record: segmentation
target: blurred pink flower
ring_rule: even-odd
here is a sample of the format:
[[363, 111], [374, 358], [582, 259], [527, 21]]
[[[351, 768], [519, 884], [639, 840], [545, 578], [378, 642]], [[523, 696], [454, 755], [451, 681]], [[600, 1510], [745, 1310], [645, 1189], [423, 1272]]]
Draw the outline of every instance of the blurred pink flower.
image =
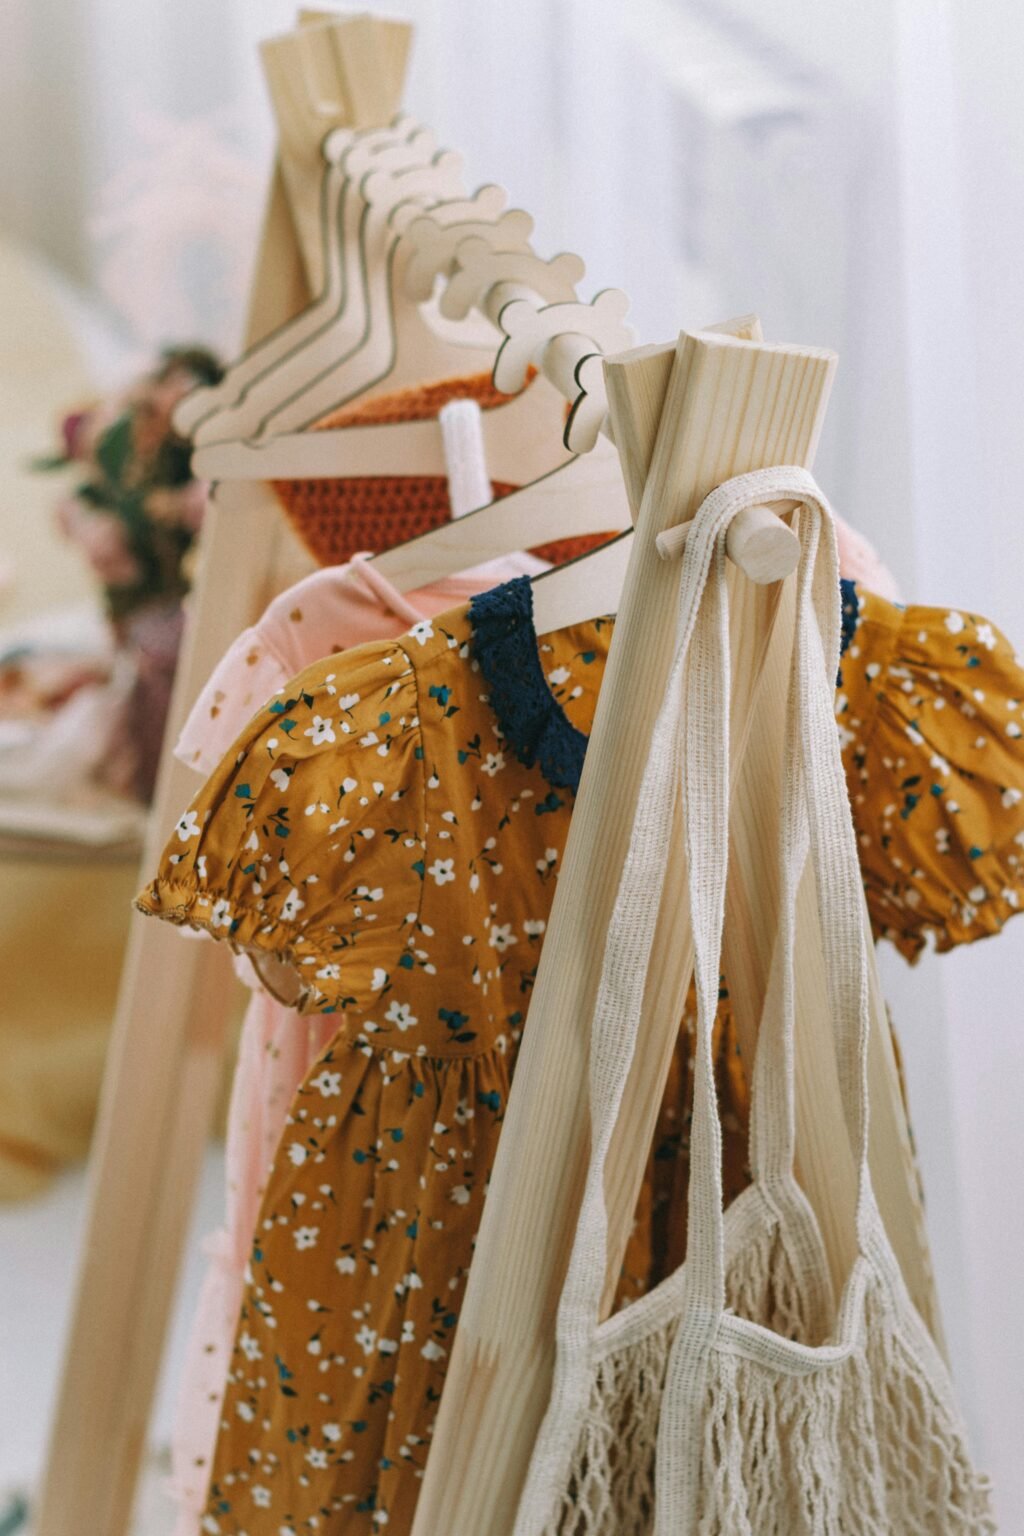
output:
[[86, 508], [73, 498], [66, 498], [57, 507], [57, 521], [64, 534], [81, 548], [92, 568], [104, 585], [112, 587], [129, 586], [141, 579], [142, 571], [129, 547], [123, 525], [116, 514]]
[[64, 446], [65, 454], [70, 460], [77, 457], [77, 447], [83, 425], [87, 419], [89, 412], [83, 409], [66, 415], [61, 422], [60, 433]]
[[66, 415], [61, 422], [60, 433], [65, 453], [68, 458], [78, 462], [91, 462], [98, 438], [116, 419], [121, 409], [120, 402], [116, 400], [101, 400]]

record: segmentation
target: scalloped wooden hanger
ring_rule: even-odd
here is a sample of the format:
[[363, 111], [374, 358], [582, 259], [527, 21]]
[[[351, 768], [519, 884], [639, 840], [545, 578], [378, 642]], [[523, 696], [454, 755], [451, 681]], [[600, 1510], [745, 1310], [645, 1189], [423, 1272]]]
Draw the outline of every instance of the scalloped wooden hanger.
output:
[[[532, 359], [552, 338], [546, 334], [504, 336], [504, 310], [529, 296], [547, 310], [550, 329], [557, 304], [573, 304], [584, 263], [568, 252], [545, 262], [530, 249], [496, 250], [501, 220], [482, 231], [461, 221], [458, 204], [443, 204], [426, 215], [410, 206], [396, 208], [396, 223], [404, 224], [402, 263], [391, 275], [391, 293], [408, 272], [414, 297], [431, 287], [430, 251], [444, 272], [453, 268], [454, 299], [442, 294], [439, 311], [463, 324], [475, 308], [503, 342], [497, 360], [510, 401], [484, 413], [484, 434], [491, 477], [518, 484], [540, 478], [566, 462], [571, 448], [562, 443], [566, 396], [540, 377], [524, 390]], [[434, 475], [445, 472], [440, 433], [435, 421], [409, 421], [381, 427], [346, 427], [317, 433], [296, 432], [265, 436], [257, 442], [218, 442], [194, 455], [195, 472], [207, 479], [313, 479], [355, 475]], [[621, 350], [634, 336], [622, 321], [625, 299], [614, 317], [604, 295], [592, 306], [569, 307], [575, 323], [584, 324], [600, 339], [582, 338], [570, 355]], [[518, 245], [526, 235], [525, 215], [518, 214], [510, 234]], [[397, 307], [399, 328], [414, 307], [407, 295]], [[461, 353], [448, 357], [450, 376], [465, 362]], [[406, 366], [410, 378], [429, 378], [421, 367]], [[316, 405], [324, 408], [330, 392], [323, 386]], [[496, 347], [491, 347], [485, 368], [496, 362]], [[464, 276], [463, 255], [471, 265], [470, 279]], [[553, 348], [562, 356], [567, 342]], [[464, 240], [454, 238], [460, 226]]]
[[197, 443], [250, 434], [258, 424], [268, 382], [275, 391], [273, 399], [287, 398], [287, 388], [299, 389], [301, 378], [289, 386], [275, 384], [276, 370], [285, 368], [316, 338], [331, 339], [341, 353], [352, 348], [364, 324], [365, 292], [358, 252], [359, 232], [363, 206], [359, 183], [371, 168], [394, 174], [426, 164], [438, 149], [433, 133], [403, 115], [387, 128], [367, 131], [335, 130], [324, 143], [325, 163], [321, 186], [321, 218], [324, 282], [317, 300], [232, 363], [220, 383], [193, 391], [176, 410], [175, 425]]
[[[274, 271], [256, 272], [253, 291], [260, 294], [261, 314], [250, 316], [249, 334], [274, 335], [283, 322], [307, 307], [301, 297], [323, 292], [328, 252], [323, 244], [323, 166], [320, 147], [326, 135], [340, 124], [370, 126], [385, 137], [406, 138], [415, 126], [411, 119], [396, 119], [403, 91], [411, 42], [411, 28], [405, 23], [367, 16], [306, 9], [299, 11], [297, 27], [290, 33], [266, 39], [260, 46], [261, 60], [278, 127], [279, 144], [260, 252], [273, 252]], [[199, 390], [180, 406], [176, 421], [182, 434], [189, 435], [201, 416], [209, 413], [211, 397]], [[261, 352], [248, 376], [259, 371], [265, 355]], [[272, 290], [280, 295], [276, 303], [267, 303]]]
[[[455, 184], [459, 164], [455, 156], [436, 156], [432, 165], [406, 171], [373, 170], [364, 174], [359, 191], [361, 206], [358, 236], [351, 240], [343, 259], [358, 270], [358, 283], [349, 280], [349, 293], [359, 289], [347, 312], [358, 317], [360, 331], [348, 348], [338, 343], [341, 332], [332, 321], [314, 323], [306, 313], [280, 336], [277, 351], [283, 354], [259, 380], [257, 389], [237, 411], [208, 419], [195, 434], [197, 444], [207, 445], [235, 438], [262, 437], [290, 415], [302, 420], [330, 408], [339, 389], [347, 388], [352, 399], [365, 393], [399, 348], [412, 382], [442, 372], [462, 374], [491, 368], [495, 344], [489, 336], [483, 349], [473, 346], [474, 334], [470, 327], [457, 328], [454, 339], [424, 325], [410, 301], [394, 306], [390, 297], [388, 259], [394, 260], [394, 226], [419, 222], [427, 195]], [[531, 224], [526, 214], [505, 210], [506, 194], [497, 186], [484, 186], [469, 199], [449, 199], [438, 205], [435, 222], [449, 234], [472, 235], [504, 245], [523, 245]], [[203, 455], [204, 473], [211, 478], [236, 478], [234, 461], [219, 454]], [[419, 282], [424, 281], [422, 257], [419, 264]], [[294, 348], [287, 345], [293, 336], [299, 338]]]
[[[567, 396], [573, 403], [569, 424], [586, 408], [602, 422], [608, 412], [601, 377], [594, 398], [584, 400], [572, 376], [572, 358], [597, 356], [599, 346], [617, 351], [633, 334], [624, 323], [625, 297], [608, 291], [587, 306], [574, 299], [540, 307], [542, 319], [529, 326], [517, 318], [504, 342], [500, 361], [507, 386], [520, 388], [530, 367], [549, 369], [559, 385], [542, 376], [507, 404], [481, 414], [490, 477], [514, 481], [535, 461], [543, 467], [515, 492], [374, 557], [374, 564], [400, 590], [405, 591], [517, 551], [549, 542], [630, 529], [630, 514], [617, 455], [607, 436], [594, 433], [587, 453], [567, 454], [561, 435]], [[312, 478], [330, 475], [343, 451], [347, 475], [400, 473], [411, 453], [421, 472], [442, 476], [446, 473], [442, 435], [436, 422], [430, 420], [270, 438], [259, 444], [233, 445], [251, 466], [254, 454], [264, 479], [269, 464], [301, 462]], [[528, 305], [524, 293], [545, 296], [572, 291], [572, 282], [583, 269], [577, 257], [561, 256], [546, 264], [531, 253], [490, 252], [491, 271], [500, 281], [486, 285], [481, 242], [468, 241], [474, 269], [471, 282], [463, 279], [447, 309], [460, 316], [478, 302], [493, 312], [500, 328], [506, 312]], [[567, 568], [565, 581], [550, 593], [563, 607], [571, 587], [574, 604], [598, 602], [596, 612], [614, 608], [628, 551], [618, 540]], [[542, 388], [558, 405], [560, 462], [549, 468], [553, 445], [548, 417], [537, 434], [536, 410], [526, 409]], [[448, 263], [461, 260], [461, 248], [429, 229], [424, 218], [419, 239]], [[427, 291], [429, 272], [410, 262], [411, 282]], [[207, 473], [212, 451], [196, 454], [197, 471]], [[559, 313], [576, 329], [567, 336], [559, 330]]]
[[[264, 437], [254, 442], [221, 442], [198, 449], [193, 459], [196, 473], [208, 479], [294, 479], [407, 474], [444, 475], [443, 445], [437, 421], [421, 420], [378, 426], [355, 426], [315, 432], [299, 431]], [[517, 484], [543, 476], [567, 461], [569, 454], [562, 440], [566, 399], [543, 378], [536, 378], [528, 390], [522, 388], [530, 361], [527, 355], [517, 393], [508, 402], [484, 412], [483, 422], [488, 468], [491, 478]], [[547, 263], [530, 251], [494, 252], [489, 253], [502, 278], [491, 290], [500, 302], [506, 288], [513, 298], [528, 289], [545, 299], [574, 298], [573, 280], [584, 270], [578, 258], [557, 257]], [[435, 222], [450, 218], [459, 206], [450, 203], [431, 212]], [[621, 326], [616, 334], [619, 349], [631, 339], [632, 332]], [[499, 322], [494, 334], [500, 338], [501, 310], [485, 312], [486, 319]], [[414, 275], [421, 290], [424, 280], [421, 262], [417, 262]], [[474, 229], [471, 244], [477, 255], [483, 243]], [[487, 354], [487, 372], [495, 362], [496, 346]], [[424, 220], [418, 210], [414, 225], [422, 235]], [[519, 282], [506, 280], [513, 263]]]
[[[456, 157], [438, 150], [433, 134], [421, 128], [404, 144], [375, 151], [372, 145], [340, 143], [343, 180], [337, 183], [332, 205], [327, 208], [331, 265], [328, 300], [307, 309], [279, 339], [271, 365], [262, 371], [236, 406], [207, 420], [194, 436], [197, 443], [262, 435], [272, 415], [311, 387], [331, 367], [348, 367], [374, 332], [375, 266], [381, 262], [387, 237], [386, 220], [389, 209], [412, 196], [447, 199], [461, 189], [461, 167]], [[378, 207], [370, 206], [366, 190], [376, 191]], [[326, 154], [333, 155], [335, 135], [325, 142]], [[329, 163], [324, 178], [334, 183]]]
[[365, 328], [355, 350], [343, 357], [321, 353], [323, 366], [311, 383], [263, 421], [260, 434], [275, 435], [306, 428], [330, 412], [356, 400], [437, 379], [490, 371], [498, 339], [477, 324], [459, 327], [434, 323], [426, 307], [410, 300], [404, 290], [404, 273], [411, 251], [403, 231], [430, 207], [442, 225], [464, 227], [464, 233], [490, 241], [521, 240], [521, 225], [514, 220], [511, 230], [503, 218], [508, 195], [494, 185], [480, 187], [469, 198], [461, 191], [460, 158], [449, 154], [439, 161], [451, 175], [448, 186], [412, 176], [387, 182], [373, 173], [364, 178], [361, 192], [367, 203], [359, 246], [368, 288]]

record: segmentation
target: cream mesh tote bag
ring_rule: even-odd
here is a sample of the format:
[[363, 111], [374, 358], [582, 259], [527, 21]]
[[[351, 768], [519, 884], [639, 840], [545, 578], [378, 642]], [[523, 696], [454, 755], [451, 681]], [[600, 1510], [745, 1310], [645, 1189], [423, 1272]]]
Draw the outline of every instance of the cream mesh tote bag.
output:
[[[518, 1512], [514, 1536], [974, 1536], [994, 1532], [986, 1481], [974, 1471], [945, 1365], [911, 1302], [878, 1212], [868, 1170], [868, 976], [859, 867], [833, 713], [833, 694], [839, 659], [839, 578], [832, 515], [812, 477], [800, 467], [758, 471], [725, 483], [703, 502], [687, 539], [682, 567], [676, 653], [655, 730], [606, 949], [592, 1029], [590, 1070], [591, 1152], [584, 1197], [557, 1320], [557, 1356], [552, 1392]], [[710, 1042], [716, 1009], [728, 859], [730, 670], [724, 535], [739, 509], [782, 498], [795, 499], [801, 547], [780, 834], [780, 919], [752, 1083], [750, 1150], [753, 1182], [723, 1216], [719, 1125]], [[647, 1296], [601, 1324], [599, 1310], [606, 1258], [605, 1163], [632, 1055], [669, 852], [676, 795], [681, 794], [698, 1001], [686, 1264]], [[794, 978], [796, 890], [809, 856], [813, 866], [844, 1115], [858, 1162], [857, 1257], [836, 1299], [819, 1227], [794, 1175]]]

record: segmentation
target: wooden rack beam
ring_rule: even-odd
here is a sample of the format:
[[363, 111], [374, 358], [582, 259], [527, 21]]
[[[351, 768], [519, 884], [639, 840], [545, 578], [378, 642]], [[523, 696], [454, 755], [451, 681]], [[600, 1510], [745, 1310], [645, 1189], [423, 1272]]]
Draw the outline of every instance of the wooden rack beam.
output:
[[[674, 630], [675, 577], [656, 549], [657, 535], [688, 520], [707, 491], [732, 475], [771, 464], [812, 463], [836, 360], [817, 349], [775, 347], [706, 334], [681, 336], [675, 350], [646, 348], [606, 364], [613, 427], [632, 504], [638, 508], [635, 543], [533, 997], [414, 1527], [414, 1536], [511, 1536], [522, 1483], [549, 1391], [557, 1300], [571, 1244], [588, 1141], [586, 1076], [589, 1027], [607, 930], [652, 727], [665, 684]], [[681, 856], [670, 868], [637, 1051], [608, 1165], [609, 1253], [606, 1300], [610, 1307], [692, 968]], [[764, 757], [754, 726], [760, 690], [786, 651], [770, 642], [787, 624], [785, 588], [758, 587], [735, 576], [731, 623], [735, 661], [734, 775], [757, 772]], [[803, 1172], [825, 1226], [835, 1269], [849, 1258], [847, 1159], [811, 1156]], [[827, 1089], [834, 1062], [829, 1039], [813, 1056], [818, 1075], [804, 1085], [805, 1102]], [[813, 1023], [821, 979], [811, 975], [800, 1000], [801, 1028]], [[756, 913], [761, 897], [750, 880], [740, 880], [731, 901]], [[762, 829], [756, 816], [738, 831], [754, 867]], [[921, 1232], [915, 1189], [901, 1187], [904, 1208], [917, 1209], [909, 1249]], [[911, 1251], [912, 1266], [927, 1298], [930, 1274], [920, 1254]], [[739, 1001], [738, 1024], [749, 1033], [752, 1022], [746, 993]], [[899, 1163], [889, 1181], [899, 1187], [905, 1170]], [[748, 965], [740, 981], [757, 982]]]
[[[632, 504], [638, 507], [636, 536], [502, 1134], [414, 1527], [414, 1536], [510, 1536], [529, 1456], [547, 1400], [552, 1364], [554, 1312], [571, 1244], [588, 1145], [587, 1082], [588, 1033], [607, 931], [650, 737], [671, 661], [677, 574], [655, 549], [656, 535], [687, 520], [712, 487], [735, 473], [777, 463], [810, 463], [820, 430], [836, 359], [821, 350], [774, 347], [707, 333], [681, 336], [672, 354], [650, 347], [605, 364], [613, 426]], [[678, 930], [669, 944], [662, 924], [655, 942], [638, 1059], [662, 1076], [682, 1014], [692, 961]], [[633, 1071], [620, 1117], [620, 1144], [628, 1147], [631, 1172], [657, 1103], [638, 1102], [638, 1071]], [[632, 1213], [621, 1196], [610, 1213], [610, 1269], [624, 1249]], [[671, 912], [681, 891], [679, 863], [673, 860], [663, 908]], [[770, 628], [770, 589], [762, 588], [761, 648]]]
[[[229, 955], [208, 942], [183, 943], [174, 931], [133, 916], [90, 1164], [90, 1187], [72, 1316], [35, 1526], [36, 1536], [122, 1536], [128, 1528], [167, 1326], [221, 1073], [232, 982]], [[309, 34], [274, 40], [264, 51], [272, 97], [284, 121], [280, 154], [271, 189], [251, 300], [247, 344], [253, 344], [304, 306], [320, 280], [319, 173], [311, 174], [324, 132], [335, 126], [384, 126], [398, 106], [411, 29], [402, 24], [309, 16]], [[283, 519], [268, 500], [243, 487], [222, 489], [208, 510], [141, 869], [151, 871], [183, 806], [195, 792], [195, 777], [172, 757], [172, 747], [189, 708], [223, 652], [278, 591], [310, 567]]]

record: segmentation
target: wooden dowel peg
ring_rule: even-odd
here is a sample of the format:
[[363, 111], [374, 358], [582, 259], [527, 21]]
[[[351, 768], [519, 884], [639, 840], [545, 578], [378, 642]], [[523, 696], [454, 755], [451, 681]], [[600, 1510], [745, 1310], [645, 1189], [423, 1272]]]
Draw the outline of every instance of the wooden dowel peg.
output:
[[[791, 528], [781, 520], [781, 514], [792, 510], [794, 503], [789, 501], [754, 506], [739, 512], [728, 529], [726, 547], [729, 558], [756, 584], [767, 584], [784, 579], [795, 569], [799, 559], [799, 541]], [[656, 548], [663, 560], [680, 558], [691, 524], [687, 522], [662, 532], [656, 539]]]

